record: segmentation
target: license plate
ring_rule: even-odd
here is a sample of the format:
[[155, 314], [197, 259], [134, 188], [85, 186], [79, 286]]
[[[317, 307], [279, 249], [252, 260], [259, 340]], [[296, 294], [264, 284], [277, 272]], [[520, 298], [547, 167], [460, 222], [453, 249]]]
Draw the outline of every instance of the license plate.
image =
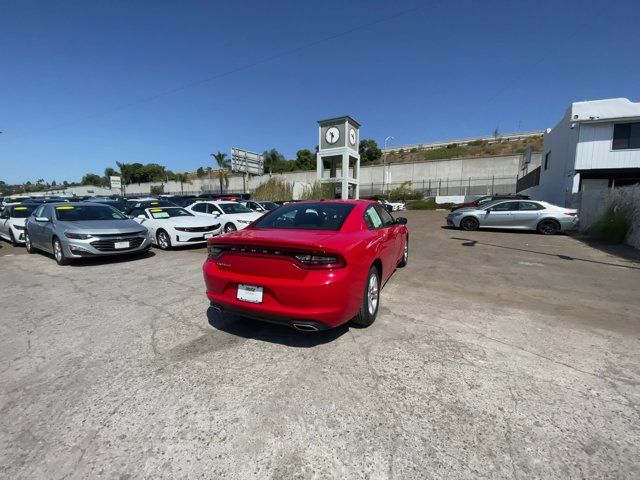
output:
[[117, 249], [122, 249], [129, 248], [130, 246], [130, 242], [114, 242], [114, 248]]
[[237, 299], [248, 302], [253, 303], [262, 303], [263, 299], [263, 287], [256, 286], [252, 285], [240, 284], [239, 283], [237, 291]]
[[208, 234], [204, 234], [204, 239], [212, 238], [215, 235], [212, 233], [206, 233]]

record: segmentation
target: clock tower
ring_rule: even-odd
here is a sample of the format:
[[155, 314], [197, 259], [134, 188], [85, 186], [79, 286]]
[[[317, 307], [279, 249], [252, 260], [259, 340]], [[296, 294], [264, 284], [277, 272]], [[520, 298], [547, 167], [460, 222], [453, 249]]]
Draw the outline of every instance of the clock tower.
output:
[[342, 116], [319, 121], [319, 138], [318, 142], [319, 148], [317, 155], [317, 181], [333, 185], [336, 195], [343, 199], [359, 199], [359, 176], [360, 172], [359, 135], [360, 124], [350, 116]]

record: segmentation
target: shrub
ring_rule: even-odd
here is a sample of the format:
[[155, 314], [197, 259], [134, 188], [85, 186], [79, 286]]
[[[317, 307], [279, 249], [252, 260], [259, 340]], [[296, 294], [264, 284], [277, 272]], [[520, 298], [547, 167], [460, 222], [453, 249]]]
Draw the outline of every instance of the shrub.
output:
[[390, 201], [394, 202], [399, 201], [403, 201], [415, 199], [420, 199], [421, 195], [412, 189], [412, 185], [410, 181], [406, 181], [399, 186], [393, 189], [388, 192], [388, 197]]
[[615, 243], [623, 243], [626, 239], [631, 229], [633, 220], [633, 211], [631, 207], [622, 203], [614, 200], [607, 207], [603, 214], [588, 228], [587, 233], [592, 237]]
[[407, 210], [434, 210], [439, 207], [434, 200], [426, 200], [420, 199], [422, 200], [417, 200], [410, 202], [406, 205]]
[[255, 189], [253, 193], [253, 197], [260, 200], [282, 201], [292, 199], [293, 193], [293, 188], [292, 184], [276, 177], [271, 177], [268, 181], [262, 184]]
[[324, 183], [316, 181], [312, 186], [304, 189], [301, 199], [306, 200], [329, 199], [335, 199], [335, 184], [328, 183]]
[[164, 193], [164, 185], [158, 185], [154, 186], [151, 186], [150, 189], [150, 194], [153, 195], [159, 195]]

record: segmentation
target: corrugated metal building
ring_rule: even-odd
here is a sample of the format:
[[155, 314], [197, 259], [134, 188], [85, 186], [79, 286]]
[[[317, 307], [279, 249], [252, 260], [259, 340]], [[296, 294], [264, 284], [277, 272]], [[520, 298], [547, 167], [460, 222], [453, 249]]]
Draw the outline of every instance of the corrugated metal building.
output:
[[623, 98], [617, 98], [573, 103], [559, 123], [545, 134], [540, 170], [529, 173], [532, 177], [539, 176], [538, 185], [528, 186], [533, 182], [521, 182], [524, 188], [520, 191], [539, 199], [562, 205], [570, 205], [572, 194], [583, 191], [598, 189], [603, 189], [640, 183], [640, 103], [635, 103]]

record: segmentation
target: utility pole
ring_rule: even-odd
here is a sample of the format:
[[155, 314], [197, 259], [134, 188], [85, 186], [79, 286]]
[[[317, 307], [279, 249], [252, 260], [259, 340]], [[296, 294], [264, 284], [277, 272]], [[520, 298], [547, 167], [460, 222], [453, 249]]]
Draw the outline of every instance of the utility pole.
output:
[[386, 156], [387, 142], [390, 140], [394, 140], [394, 136], [387, 136], [385, 139], [384, 143], [382, 171], [383, 175], [382, 189], [382, 193], [383, 197], [385, 193], [386, 177], [386, 170], [385, 172], [386, 164]]

